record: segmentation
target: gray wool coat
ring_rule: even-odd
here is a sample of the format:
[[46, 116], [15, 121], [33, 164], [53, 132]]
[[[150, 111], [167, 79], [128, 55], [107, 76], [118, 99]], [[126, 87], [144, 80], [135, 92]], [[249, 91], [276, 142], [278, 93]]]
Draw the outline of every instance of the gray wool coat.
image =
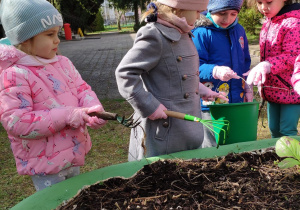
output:
[[[167, 27], [158, 23], [149, 23], [138, 31], [133, 46], [124, 57], [115, 71], [118, 88], [120, 93], [131, 105], [135, 111], [134, 119], [141, 118], [142, 123], [131, 131], [129, 150], [129, 161], [181, 151], [201, 148], [203, 143], [203, 125], [200, 123], [171, 118], [156, 120], [153, 121], [147, 118], [150, 115], [156, 110], [161, 102], [168, 110], [180, 112], [200, 117], [200, 97], [198, 88], [199, 80], [199, 72], [198, 74], [199, 60], [197, 51], [189, 34], [182, 34], [176, 29]], [[141, 146], [144, 142], [146, 150]]]

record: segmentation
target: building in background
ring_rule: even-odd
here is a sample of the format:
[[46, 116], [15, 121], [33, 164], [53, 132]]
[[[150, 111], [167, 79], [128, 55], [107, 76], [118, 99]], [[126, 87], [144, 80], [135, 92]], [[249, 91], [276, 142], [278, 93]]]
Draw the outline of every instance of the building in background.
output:
[[104, 21], [104, 25], [108, 25], [115, 24], [117, 22], [116, 18], [115, 11], [114, 7], [110, 7], [109, 4], [108, 0], [104, 0], [103, 4], [101, 6], [102, 14]]

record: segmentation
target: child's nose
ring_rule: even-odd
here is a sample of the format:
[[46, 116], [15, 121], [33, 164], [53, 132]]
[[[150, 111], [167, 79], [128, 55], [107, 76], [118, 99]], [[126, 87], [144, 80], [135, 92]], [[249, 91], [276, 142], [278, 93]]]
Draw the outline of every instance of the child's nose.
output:
[[57, 35], [54, 41], [56, 43], [60, 43], [60, 40], [58, 36]]
[[262, 10], [264, 11], [268, 9], [267, 5], [266, 4], [262, 4], [261, 7]]
[[227, 23], [229, 19], [228, 16], [224, 16], [223, 21], [225, 23]]

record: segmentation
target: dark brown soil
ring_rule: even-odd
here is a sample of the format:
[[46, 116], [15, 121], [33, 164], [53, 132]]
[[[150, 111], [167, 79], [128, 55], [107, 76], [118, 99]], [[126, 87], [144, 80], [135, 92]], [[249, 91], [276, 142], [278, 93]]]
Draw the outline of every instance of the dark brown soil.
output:
[[258, 151], [239, 154], [230, 154], [225, 157], [201, 160], [197, 159], [189, 161], [175, 160], [169, 160], [159, 161], [146, 166], [130, 179], [116, 178], [112, 178], [105, 181], [104, 183], [92, 185], [82, 191], [64, 206], [58, 209], [152, 209], [251, 209], [300, 209], [300, 177], [299, 168], [295, 167], [291, 169], [279, 169], [275, 163], [281, 159], [273, 151], [269, 150], [262, 154]]

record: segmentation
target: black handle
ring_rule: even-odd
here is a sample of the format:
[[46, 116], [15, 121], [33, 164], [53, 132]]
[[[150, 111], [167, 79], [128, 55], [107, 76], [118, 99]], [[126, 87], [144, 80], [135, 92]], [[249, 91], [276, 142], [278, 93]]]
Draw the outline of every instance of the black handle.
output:
[[104, 120], [117, 120], [118, 114], [114, 113], [107, 112], [103, 111], [105, 112], [95, 112], [89, 113], [89, 116], [95, 116]]

